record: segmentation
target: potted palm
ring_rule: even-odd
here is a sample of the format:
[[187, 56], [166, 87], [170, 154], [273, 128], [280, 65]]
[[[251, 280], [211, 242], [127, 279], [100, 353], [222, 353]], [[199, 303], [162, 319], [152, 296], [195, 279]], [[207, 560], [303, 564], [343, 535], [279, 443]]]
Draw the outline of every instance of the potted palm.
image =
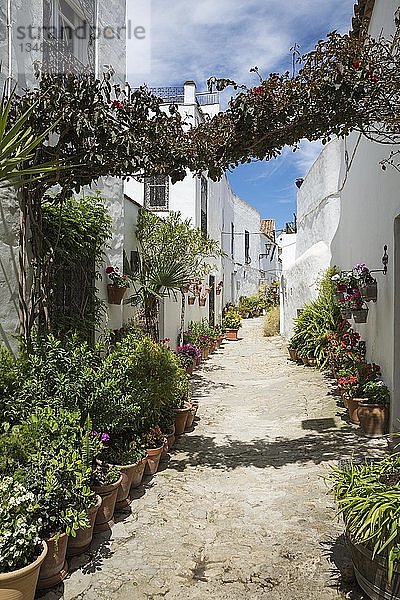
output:
[[39, 537], [39, 508], [33, 493], [11, 477], [3, 477], [0, 481], [0, 598], [20, 598], [24, 600], [30, 600], [34, 599], [40, 568], [47, 554], [47, 545]]
[[385, 433], [388, 420], [388, 411], [390, 395], [388, 388], [382, 380], [370, 381], [365, 384], [363, 388], [363, 398], [357, 410], [359, 420], [361, 428], [366, 437], [371, 438], [382, 437]]
[[333, 484], [332, 492], [343, 517], [348, 544], [350, 549], [356, 578], [359, 585], [371, 600], [400, 600], [400, 571], [397, 558], [400, 554], [400, 534], [396, 516], [400, 511], [400, 496], [399, 492], [400, 474], [400, 455], [393, 455], [381, 461], [367, 462], [356, 465], [351, 461], [333, 469], [328, 478]]
[[107, 285], [108, 301], [109, 304], [115, 304], [120, 305], [123, 297], [126, 291], [130, 286], [130, 282], [129, 278], [125, 275], [121, 275], [118, 267], [108, 266], [105, 270], [108, 276], [111, 281], [111, 283]]
[[236, 310], [232, 309], [225, 314], [223, 321], [223, 326], [225, 330], [225, 336], [227, 340], [236, 341], [238, 338], [238, 329], [242, 326], [241, 321], [242, 320], [240, 314]]

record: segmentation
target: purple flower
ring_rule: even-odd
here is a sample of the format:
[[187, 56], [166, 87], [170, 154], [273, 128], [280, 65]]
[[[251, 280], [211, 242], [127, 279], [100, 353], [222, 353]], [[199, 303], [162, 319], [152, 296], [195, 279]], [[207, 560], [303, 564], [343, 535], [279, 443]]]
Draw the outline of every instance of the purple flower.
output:
[[98, 435], [98, 432], [93, 430], [92, 432], [92, 436], [95, 437]]
[[104, 442], [106, 442], [110, 440], [110, 436], [106, 433], [102, 433], [101, 437], [101, 441]]

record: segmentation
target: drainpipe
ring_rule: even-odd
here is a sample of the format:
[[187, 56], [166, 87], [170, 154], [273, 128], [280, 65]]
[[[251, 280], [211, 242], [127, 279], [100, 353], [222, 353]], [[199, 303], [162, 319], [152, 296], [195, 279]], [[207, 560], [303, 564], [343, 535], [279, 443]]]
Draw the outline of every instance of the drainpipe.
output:
[[7, 0], [7, 35], [8, 57], [8, 68], [6, 88], [6, 94], [8, 98], [11, 94], [12, 84], [12, 78], [13, 80], [12, 73], [12, 31], [11, 0]]

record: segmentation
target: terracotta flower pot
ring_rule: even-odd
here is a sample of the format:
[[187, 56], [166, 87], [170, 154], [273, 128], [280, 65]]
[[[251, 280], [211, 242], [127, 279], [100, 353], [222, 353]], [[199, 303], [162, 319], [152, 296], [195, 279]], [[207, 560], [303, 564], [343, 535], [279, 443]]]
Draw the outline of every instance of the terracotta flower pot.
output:
[[112, 484], [103, 486], [93, 486], [93, 491], [102, 498], [102, 503], [97, 513], [95, 521], [94, 531], [95, 533], [107, 531], [107, 530], [111, 529], [114, 524], [113, 516], [119, 488], [123, 478], [121, 474], [120, 479]]
[[193, 373], [194, 367], [194, 364], [192, 363], [186, 366], [186, 372], [190, 377]]
[[64, 533], [57, 540], [53, 537], [47, 540], [48, 552], [40, 568], [39, 577], [37, 587], [39, 590], [51, 588], [63, 581], [68, 574], [68, 565], [66, 561], [66, 556], [68, 541], [68, 535]]
[[146, 456], [139, 462], [134, 466], [133, 472], [132, 476], [131, 489], [134, 489], [140, 486], [144, 473], [145, 467], [147, 463], [147, 456]]
[[297, 363], [298, 357], [297, 349], [293, 348], [288, 348], [289, 353], [290, 357], [290, 361], [291, 360]]
[[166, 434], [168, 446], [168, 448], [170, 451], [173, 447], [175, 443], [175, 425], [173, 424], [169, 433]]
[[315, 367], [317, 363], [316, 359], [313, 357], [307, 357], [309, 367], [310, 366]]
[[359, 398], [354, 398], [348, 397], [347, 400], [347, 406], [350, 422], [356, 425], [359, 425], [360, 423], [357, 412], [358, 410], [359, 404], [364, 400]]
[[206, 298], [199, 298], [199, 306], [204, 307], [206, 304]]
[[141, 480], [146, 463], [146, 458], [133, 464], [125, 465], [117, 465], [121, 472], [122, 476], [122, 480], [118, 490], [116, 503], [115, 510], [120, 510], [130, 505], [131, 501], [129, 497], [129, 493], [132, 486], [133, 479], [137, 472], [141, 470], [142, 474], [140, 480]]
[[195, 407], [193, 406], [190, 407], [186, 421], [185, 430], [189, 430], [192, 428], [195, 417], [197, 412]]
[[225, 333], [225, 339], [232, 341], [237, 341], [238, 337], [238, 329], [228, 328]]
[[175, 417], [175, 435], [179, 435], [183, 434], [185, 429], [189, 411], [191, 406], [187, 405], [183, 408], [178, 409], [174, 409]]
[[159, 447], [147, 449], [147, 462], [145, 466], [145, 474], [152, 475], [156, 473], [158, 469], [162, 453], [164, 448], [164, 444]]
[[365, 436], [369, 438], [378, 438], [384, 436], [386, 430], [388, 418], [388, 410], [380, 405], [378, 404], [369, 404], [364, 402], [360, 402], [357, 412], [360, 426]]
[[190, 305], [194, 305], [195, 303], [196, 297], [194, 296], [189, 296], [188, 299], [188, 304]]
[[20, 569], [6, 573], [0, 573], [0, 600], [34, 600], [35, 592], [39, 575], [39, 571], [46, 557], [48, 550], [47, 544], [43, 542], [43, 549], [39, 557], [34, 561], [28, 565]]
[[68, 541], [67, 552], [67, 556], [74, 556], [81, 555], [89, 549], [93, 536], [95, 519], [102, 502], [102, 498], [98, 495], [96, 495], [96, 504], [88, 510], [88, 516], [90, 524], [90, 527], [78, 530], [75, 537], [70, 536]]
[[309, 362], [308, 357], [304, 356], [302, 357], [301, 358], [302, 363], [306, 366], [309, 366]]
[[120, 305], [124, 295], [125, 295], [127, 288], [125, 287], [120, 288], [115, 286], [111, 284], [108, 284], [107, 287], [108, 299], [108, 303], [111, 304]]
[[200, 366], [202, 361], [202, 357], [201, 355], [197, 357], [196, 360], [196, 365], [199, 366]]

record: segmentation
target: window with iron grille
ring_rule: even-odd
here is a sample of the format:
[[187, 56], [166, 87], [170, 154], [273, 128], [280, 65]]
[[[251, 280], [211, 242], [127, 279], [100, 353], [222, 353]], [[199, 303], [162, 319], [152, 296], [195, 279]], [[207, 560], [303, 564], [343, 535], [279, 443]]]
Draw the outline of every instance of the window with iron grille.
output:
[[160, 211], [169, 210], [169, 181], [168, 177], [162, 176], [153, 176], [145, 180], [145, 207], [149, 210]]
[[248, 231], [245, 231], [244, 242], [245, 259], [245, 263], [248, 264], [251, 262], [250, 253], [250, 235]]
[[231, 257], [234, 258], [234, 240], [235, 228], [234, 223], [231, 223]]
[[201, 180], [201, 230], [204, 236], [208, 236], [208, 186], [206, 178], [202, 177]]

